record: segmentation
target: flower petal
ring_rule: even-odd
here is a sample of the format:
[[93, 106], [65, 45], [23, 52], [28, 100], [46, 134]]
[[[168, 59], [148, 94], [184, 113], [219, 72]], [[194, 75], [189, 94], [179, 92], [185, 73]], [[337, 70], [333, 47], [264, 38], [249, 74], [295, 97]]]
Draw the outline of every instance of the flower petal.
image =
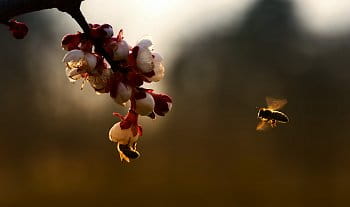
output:
[[163, 60], [163, 59], [159, 53], [152, 53], [153, 57], [154, 57], [154, 61], [157, 62], [162, 62]]
[[124, 40], [123, 40], [117, 43], [117, 45], [116, 50], [115, 48], [114, 53], [113, 60], [118, 61], [127, 59], [128, 55], [129, 55], [130, 47], [128, 43]]
[[152, 113], [154, 109], [155, 105], [155, 102], [152, 96], [148, 93], [146, 93], [146, 97], [141, 99], [137, 99], [136, 102], [136, 107], [135, 111], [139, 114], [143, 116], [146, 116]]
[[81, 73], [80, 74], [79, 69], [75, 68], [73, 69], [69, 69], [67, 66], [66, 71], [66, 75], [70, 82], [72, 82], [72, 83], [81, 78], [82, 78]]
[[110, 130], [109, 133], [109, 139], [113, 142], [117, 142], [124, 145], [136, 142], [138, 139], [139, 135], [133, 136], [133, 134], [131, 128], [125, 129], [121, 129], [120, 124], [120, 122], [114, 124]]
[[118, 86], [116, 98], [114, 99], [118, 104], [122, 105], [130, 99], [132, 94], [132, 90], [130, 86], [126, 85], [125, 84], [120, 82]]
[[84, 58], [85, 55], [83, 51], [76, 49], [74, 50], [72, 50], [67, 53], [66, 54], [63, 59], [62, 61], [65, 63], [67, 63], [71, 61], [77, 62]]
[[138, 47], [146, 49], [151, 49], [151, 47], [153, 44], [151, 40], [149, 39], [143, 38], [145, 39], [140, 40], [137, 44], [136, 46], [140, 46]]
[[152, 54], [148, 49], [143, 48], [139, 48], [139, 51], [136, 59], [136, 63], [138, 67], [141, 71], [141, 72], [146, 73], [151, 72], [154, 68], [154, 62]]
[[94, 55], [90, 53], [86, 53], [85, 55], [85, 59], [90, 70], [96, 69], [95, 68], [97, 64], [97, 57]]

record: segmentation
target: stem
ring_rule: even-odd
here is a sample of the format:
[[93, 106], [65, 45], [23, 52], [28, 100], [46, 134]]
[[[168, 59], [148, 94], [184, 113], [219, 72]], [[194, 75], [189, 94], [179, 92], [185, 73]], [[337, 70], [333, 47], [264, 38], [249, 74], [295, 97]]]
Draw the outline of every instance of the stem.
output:
[[80, 3], [79, 4], [84, 0], [0, 0], [0, 21], [5, 21], [10, 19], [16, 16], [36, 11], [47, 9], [57, 8], [64, 7], [69, 7], [69, 5]]
[[103, 56], [110, 65], [112, 69], [114, 72], [118, 71], [118, 63], [117, 61], [113, 61], [112, 59], [103, 48], [103, 43], [101, 40], [91, 39], [93, 38], [89, 35], [90, 31], [90, 27], [80, 9], [80, 1], [77, 5], [71, 6], [67, 8], [60, 8], [60, 10], [66, 12], [71, 15], [74, 20], [79, 24], [83, 31], [86, 36], [86, 38], [92, 40], [95, 47], [95, 52]]
[[88, 36], [89, 36], [90, 30], [89, 24], [87, 22], [85, 18], [80, 9], [80, 6], [81, 2], [79, 2], [72, 5], [68, 6], [70, 7], [65, 7], [57, 8], [60, 10], [69, 14], [79, 25], [82, 29], [84, 33]]

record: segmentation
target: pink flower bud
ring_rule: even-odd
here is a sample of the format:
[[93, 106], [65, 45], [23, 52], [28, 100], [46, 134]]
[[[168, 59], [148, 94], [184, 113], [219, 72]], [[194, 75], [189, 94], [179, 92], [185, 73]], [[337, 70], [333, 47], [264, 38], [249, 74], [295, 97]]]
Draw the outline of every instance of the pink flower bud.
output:
[[111, 38], [113, 35], [114, 34], [112, 26], [108, 24], [103, 24], [102, 26], [101, 24], [101, 29], [104, 33], [104, 37], [107, 38]]
[[151, 92], [153, 93], [151, 93], [155, 102], [154, 112], [158, 115], [161, 116], [165, 116], [165, 114], [171, 110], [172, 106], [172, 99], [168, 96], [164, 94], [158, 94]]
[[69, 51], [74, 49], [78, 49], [78, 45], [79, 45], [81, 40], [81, 36], [80, 33], [78, 34], [69, 34], [64, 36], [62, 40], [61, 45], [63, 49]]
[[113, 29], [111, 25], [107, 24], [102, 24], [104, 25], [90, 25], [91, 27], [90, 34], [93, 39], [97, 39], [112, 38], [113, 34]]
[[17, 39], [23, 39], [26, 35], [28, 32], [28, 28], [24, 23], [16, 21], [17, 20], [11, 20], [8, 22], [9, 28], [9, 29], [12, 33], [13, 36]]

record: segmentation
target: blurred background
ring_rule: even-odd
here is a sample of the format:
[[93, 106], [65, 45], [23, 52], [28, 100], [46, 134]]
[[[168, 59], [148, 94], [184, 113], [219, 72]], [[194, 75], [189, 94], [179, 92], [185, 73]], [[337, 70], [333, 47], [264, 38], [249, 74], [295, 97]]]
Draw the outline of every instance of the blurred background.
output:
[[[81, 7], [89, 23], [110, 23], [116, 32], [123, 27], [127, 42], [133, 44], [144, 36], [151, 35], [157, 52], [161, 53], [165, 60], [167, 78], [151, 87], [171, 95], [174, 100], [173, 110], [165, 117], [153, 121], [143, 118], [144, 136], [139, 140], [138, 148], [142, 156], [130, 164], [120, 162], [115, 147], [108, 139], [108, 130], [117, 120], [111, 112], [126, 112], [123, 108], [115, 105], [108, 95], [97, 96], [89, 86], [80, 92], [80, 84], [70, 84], [65, 76], [64, 67], [61, 61], [65, 53], [60, 49], [60, 41], [63, 35], [81, 30], [77, 24], [67, 15], [52, 9], [18, 17], [30, 27], [30, 34], [22, 41], [13, 39], [5, 27], [0, 27], [1, 59], [2, 76], [0, 84], [0, 206], [230, 206], [241, 207], [346, 206], [350, 205], [350, 131], [350, 70], [350, 1], [284, 0], [186, 0], [131, 0], [124, 2], [108, 0], [86, 0]], [[255, 131], [257, 108], [265, 106], [265, 96], [288, 99], [289, 103], [282, 109], [291, 119], [290, 123], [262, 133]]]

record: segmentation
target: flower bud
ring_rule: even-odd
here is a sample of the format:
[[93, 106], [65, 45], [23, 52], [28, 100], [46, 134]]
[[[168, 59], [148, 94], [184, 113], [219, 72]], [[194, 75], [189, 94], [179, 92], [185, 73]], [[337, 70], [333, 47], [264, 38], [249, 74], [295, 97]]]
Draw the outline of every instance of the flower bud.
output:
[[129, 54], [130, 47], [126, 41], [125, 40], [121, 40], [121, 41], [116, 43], [116, 46], [114, 50], [113, 51], [113, 60], [118, 61], [127, 59], [127, 58]]
[[171, 110], [172, 106], [172, 99], [168, 96], [164, 94], [159, 94], [151, 93], [154, 99], [155, 103], [154, 111], [157, 115], [161, 116], [165, 116], [165, 114], [169, 112]]
[[105, 35], [104, 37], [107, 38], [111, 38], [113, 35], [114, 34], [112, 26], [108, 24], [103, 24], [102, 26], [101, 24], [101, 29], [104, 31]]
[[154, 68], [154, 63], [152, 54], [150, 50], [142, 47], [140, 47], [138, 51], [137, 57], [136, 60], [137, 67], [141, 70], [142, 73], [147, 73], [151, 72]]
[[120, 82], [118, 85], [117, 92], [115, 99], [114, 99], [118, 104], [122, 105], [130, 99], [132, 94], [132, 90], [130, 86], [123, 84], [125, 83]]
[[90, 25], [91, 31], [90, 29], [90, 34], [93, 39], [102, 39], [107, 38], [107, 39], [112, 37], [113, 35], [113, 30], [112, 26], [108, 24], [99, 25], [95, 24], [97, 25]]
[[64, 36], [61, 42], [61, 45], [63, 49], [69, 51], [74, 49], [78, 49], [78, 45], [80, 44], [81, 39], [80, 34], [69, 34]]
[[16, 21], [17, 20], [10, 20], [8, 23], [10, 31], [11, 31], [13, 36], [17, 39], [23, 39], [26, 35], [28, 32], [28, 27], [24, 23]]
[[140, 92], [141, 95], [142, 93], [141, 97], [135, 97], [136, 99], [136, 107], [135, 109], [136, 113], [137, 113], [143, 116], [146, 116], [152, 113], [153, 111], [155, 106], [155, 102], [153, 98], [149, 93], [145, 92]]

